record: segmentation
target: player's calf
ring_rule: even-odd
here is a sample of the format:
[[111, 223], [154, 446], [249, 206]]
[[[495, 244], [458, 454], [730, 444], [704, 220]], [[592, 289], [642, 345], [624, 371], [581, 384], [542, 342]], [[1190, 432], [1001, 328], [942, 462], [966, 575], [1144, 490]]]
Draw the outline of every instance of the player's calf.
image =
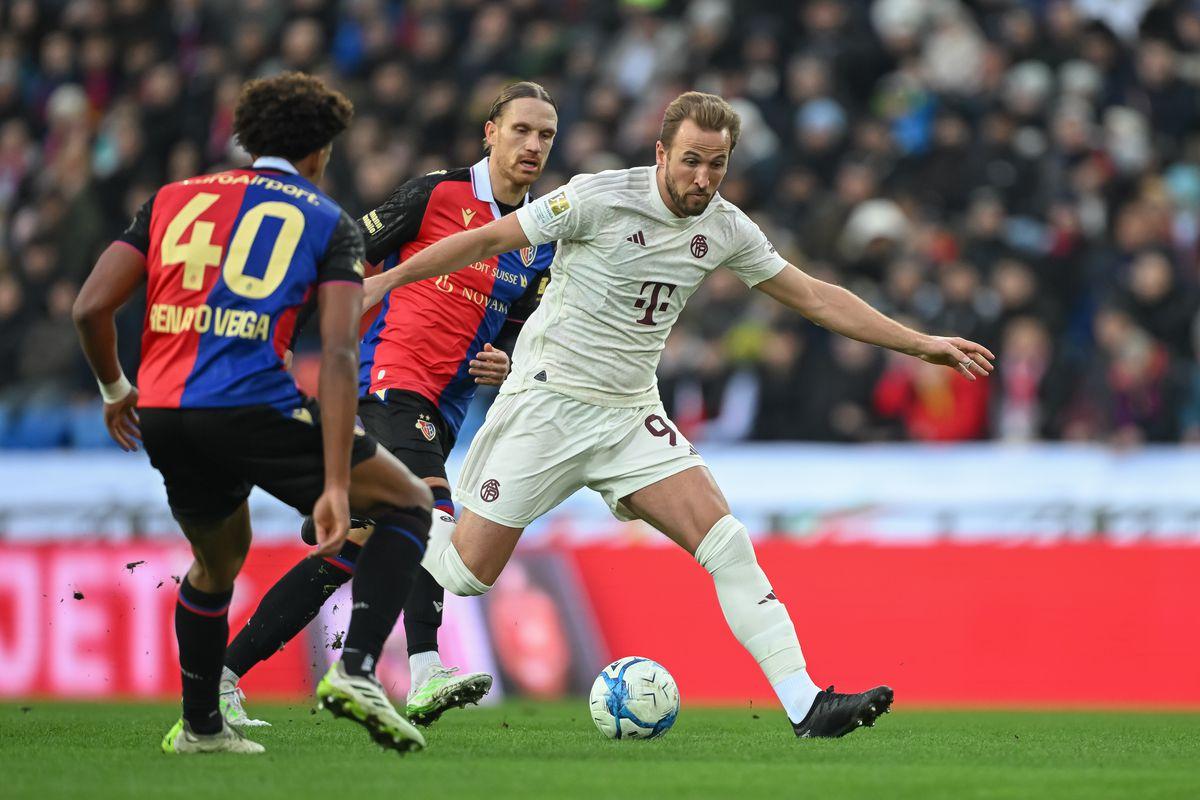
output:
[[180, 585], [175, 611], [175, 625], [181, 673], [183, 716], [190, 732], [202, 736], [219, 734], [225, 724], [219, 710], [219, 684], [229, 632], [228, 611], [233, 592], [233, 583], [249, 545], [250, 533], [247, 505], [243, 502], [231, 514], [216, 523], [179, 520], [192, 545], [195, 561]]
[[338, 554], [322, 558], [304, 558], [269, 589], [248, 621], [227, 648], [222, 682], [233, 684], [222, 689], [223, 711], [229, 723], [236, 725], [246, 724], [239, 697], [232, 693], [238, 680], [259, 663], [269, 658], [297, 635], [318, 614], [321, 607], [336, 590], [353, 577], [362, 547], [348, 539]]
[[371, 676], [385, 642], [390, 634], [410, 593], [414, 576], [426, 547], [431, 516], [427, 508], [402, 508], [375, 514], [375, 531], [363, 547], [352, 586], [353, 610], [343, 649], [342, 661], [350, 675]]
[[717, 522], [702, 539], [695, 553], [696, 560], [712, 575], [721, 608], [731, 631], [756, 660], [775, 691], [792, 722], [798, 722], [808, 713], [819, 690], [807, 673], [804, 657], [789, 615], [758, 564], [746, 529], [734, 516], [726, 515]]
[[[412, 591], [404, 609], [404, 623], [409, 655], [411, 683], [407, 698], [406, 713], [411, 720], [420, 725], [429, 726], [447, 711], [480, 701], [491, 690], [492, 676], [478, 672], [460, 674], [457, 668], [444, 666], [438, 652], [438, 632], [442, 624], [445, 590], [425, 568], [417, 571]], [[447, 542], [455, 529], [454, 509], [449, 488], [433, 486], [435, 505], [430, 532], [430, 542]]]

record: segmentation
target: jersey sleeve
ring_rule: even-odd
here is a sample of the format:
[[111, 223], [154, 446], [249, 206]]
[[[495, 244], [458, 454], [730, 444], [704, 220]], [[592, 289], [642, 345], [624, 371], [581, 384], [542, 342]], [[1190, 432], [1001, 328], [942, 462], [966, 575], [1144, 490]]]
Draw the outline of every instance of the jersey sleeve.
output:
[[148, 254], [150, 246], [150, 229], [153, 206], [157, 193], [155, 193], [143, 203], [136, 213], [131, 223], [117, 239], [135, 248], [144, 255]]
[[550, 242], [570, 240], [585, 241], [594, 235], [600, 207], [592, 182], [594, 175], [579, 175], [566, 184], [519, 209], [515, 212], [523, 230], [532, 245], [539, 245]]
[[387, 256], [399, 250], [402, 245], [416, 238], [420, 230], [432, 191], [445, 173], [437, 173], [410, 180], [401, 186], [382, 204], [359, 219], [358, 224], [364, 238], [368, 263], [377, 264]]
[[749, 288], [775, 276], [787, 266], [787, 261], [777, 251], [759, 227], [742, 212], [737, 210], [734, 222], [734, 240], [736, 244], [732, 255], [722, 264], [737, 275]]
[[341, 210], [339, 219], [326, 247], [324, 255], [317, 268], [317, 284], [332, 281], [346, 281], [362, 283], [364, 274], [364, 244], [362, 235], [357, 225], [345, 212]]

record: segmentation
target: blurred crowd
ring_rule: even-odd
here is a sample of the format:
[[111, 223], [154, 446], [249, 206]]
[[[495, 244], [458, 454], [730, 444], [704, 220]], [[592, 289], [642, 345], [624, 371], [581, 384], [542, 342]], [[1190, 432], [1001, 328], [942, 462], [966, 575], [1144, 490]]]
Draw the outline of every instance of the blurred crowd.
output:
[[[55, 410], [96, 395], [69, 320], [72, 301], [96, 256], [160, 183], [246, 163], [231, 140], [232, 112], [241, 81], [287, 68], [319, 73], [354, 100], [357, 120], [337, 145], [325, 189], [355, 217], [414, 175], [479, 159], [481, 122], [498, 88], [517, 78], [545, 84], [560, 105], [560, 133], [539, 193], [577, 173], [649, 163], [663, 107], [690, 87], [722, 94], [742, 113], [743, 134], [721, 193], [758, 221], [785, 256], [817, 276], [846, 285], [889, 314], [929, 331], [977, 339], [997, 353], [998, 370], [979, 382], [828, 334], [718, 272], [695, 296], [668, 345], [660, 371], [665, 402], [680, 425], [700, 440], [1099, 440], [1123, 445], [1200, 439], [1200, 3], [1195, 0], [626, 0], [411, 0], [0, 0], [0, 442], [64, 444], [72, 435], [44, 433]], [[123, 361], [133, 375], [143, 309], [134, 304], [120, 319]]]

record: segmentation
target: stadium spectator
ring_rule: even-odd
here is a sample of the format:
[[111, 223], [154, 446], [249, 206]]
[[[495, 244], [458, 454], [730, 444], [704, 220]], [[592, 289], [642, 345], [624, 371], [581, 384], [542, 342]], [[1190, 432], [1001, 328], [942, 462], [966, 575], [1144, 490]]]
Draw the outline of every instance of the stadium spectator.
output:
[[[978, 397], [957, 385], [927, 386], [920, 374], [886, 369], [880, 357], [837, 346], [818, 331], [779, 329], [740, 288], [715, 279], [697, 293], [662, 362], [664, 400], [693, 436], [862, 440], [881, 438], [1087, 438], [1106, 441], [1200, 440], [1200, 404], [1189, 390], [1197, 356], [1193, 333], [1200, 301], [1200, 6], [1187, 0], [844, 1], [672, 0], [650, 3], [455, 2], [268, 0], [9, 0], [0, 9], [0, 404], [36, 395], [32, 387], [51, 385], [90, 396], [80, 361], [56, 350], [56, 308], [153, 187], [185, 174], [227, 168], [246, 159], [231, 142], [232, 110], [241, 81], [286, 68], [314, 70], [353, 97], [358, 118], [330, 167], [325, 188], [352, 212], [368, 209], [405, 177], [463, 162], [478, 147], [476, 119], [501, 84], [518, 77], [541, 81], [562, 100], [560, 144], [541, 185], [551, 187], [572, 174], [647, 162], [665, 102], [686, 87], [720, 91], [741, 111], [745, 132], [723, 191], [755, 217], [786, 255], [929, 329], [952, 326], [1004, 353], [999, 373]], [[128, 369], [135, 367], [139, 301], [121, 319]], [[971, 408], [956, 428], [932, 409]], [[1118, 309], [1131, 324], [1111, 323]]]

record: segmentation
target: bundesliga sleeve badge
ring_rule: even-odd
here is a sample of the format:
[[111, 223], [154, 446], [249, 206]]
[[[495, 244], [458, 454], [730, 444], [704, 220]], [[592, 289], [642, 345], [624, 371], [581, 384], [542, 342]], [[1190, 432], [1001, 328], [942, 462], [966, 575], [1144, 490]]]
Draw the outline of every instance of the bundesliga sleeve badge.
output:
[[570, 203], [565, 191], [559, 191], [553, 195], [538, 200], [531, 207], [531, 212], [538, 223], [542, 225], [548, 225], [555, 219], [561, 216], [570, 209]]
[[556, 217], [566, 212], [570, 207], [569, 201], [565, 192], [559, 192], [550, 198], [548, 204], [552, 215]]

